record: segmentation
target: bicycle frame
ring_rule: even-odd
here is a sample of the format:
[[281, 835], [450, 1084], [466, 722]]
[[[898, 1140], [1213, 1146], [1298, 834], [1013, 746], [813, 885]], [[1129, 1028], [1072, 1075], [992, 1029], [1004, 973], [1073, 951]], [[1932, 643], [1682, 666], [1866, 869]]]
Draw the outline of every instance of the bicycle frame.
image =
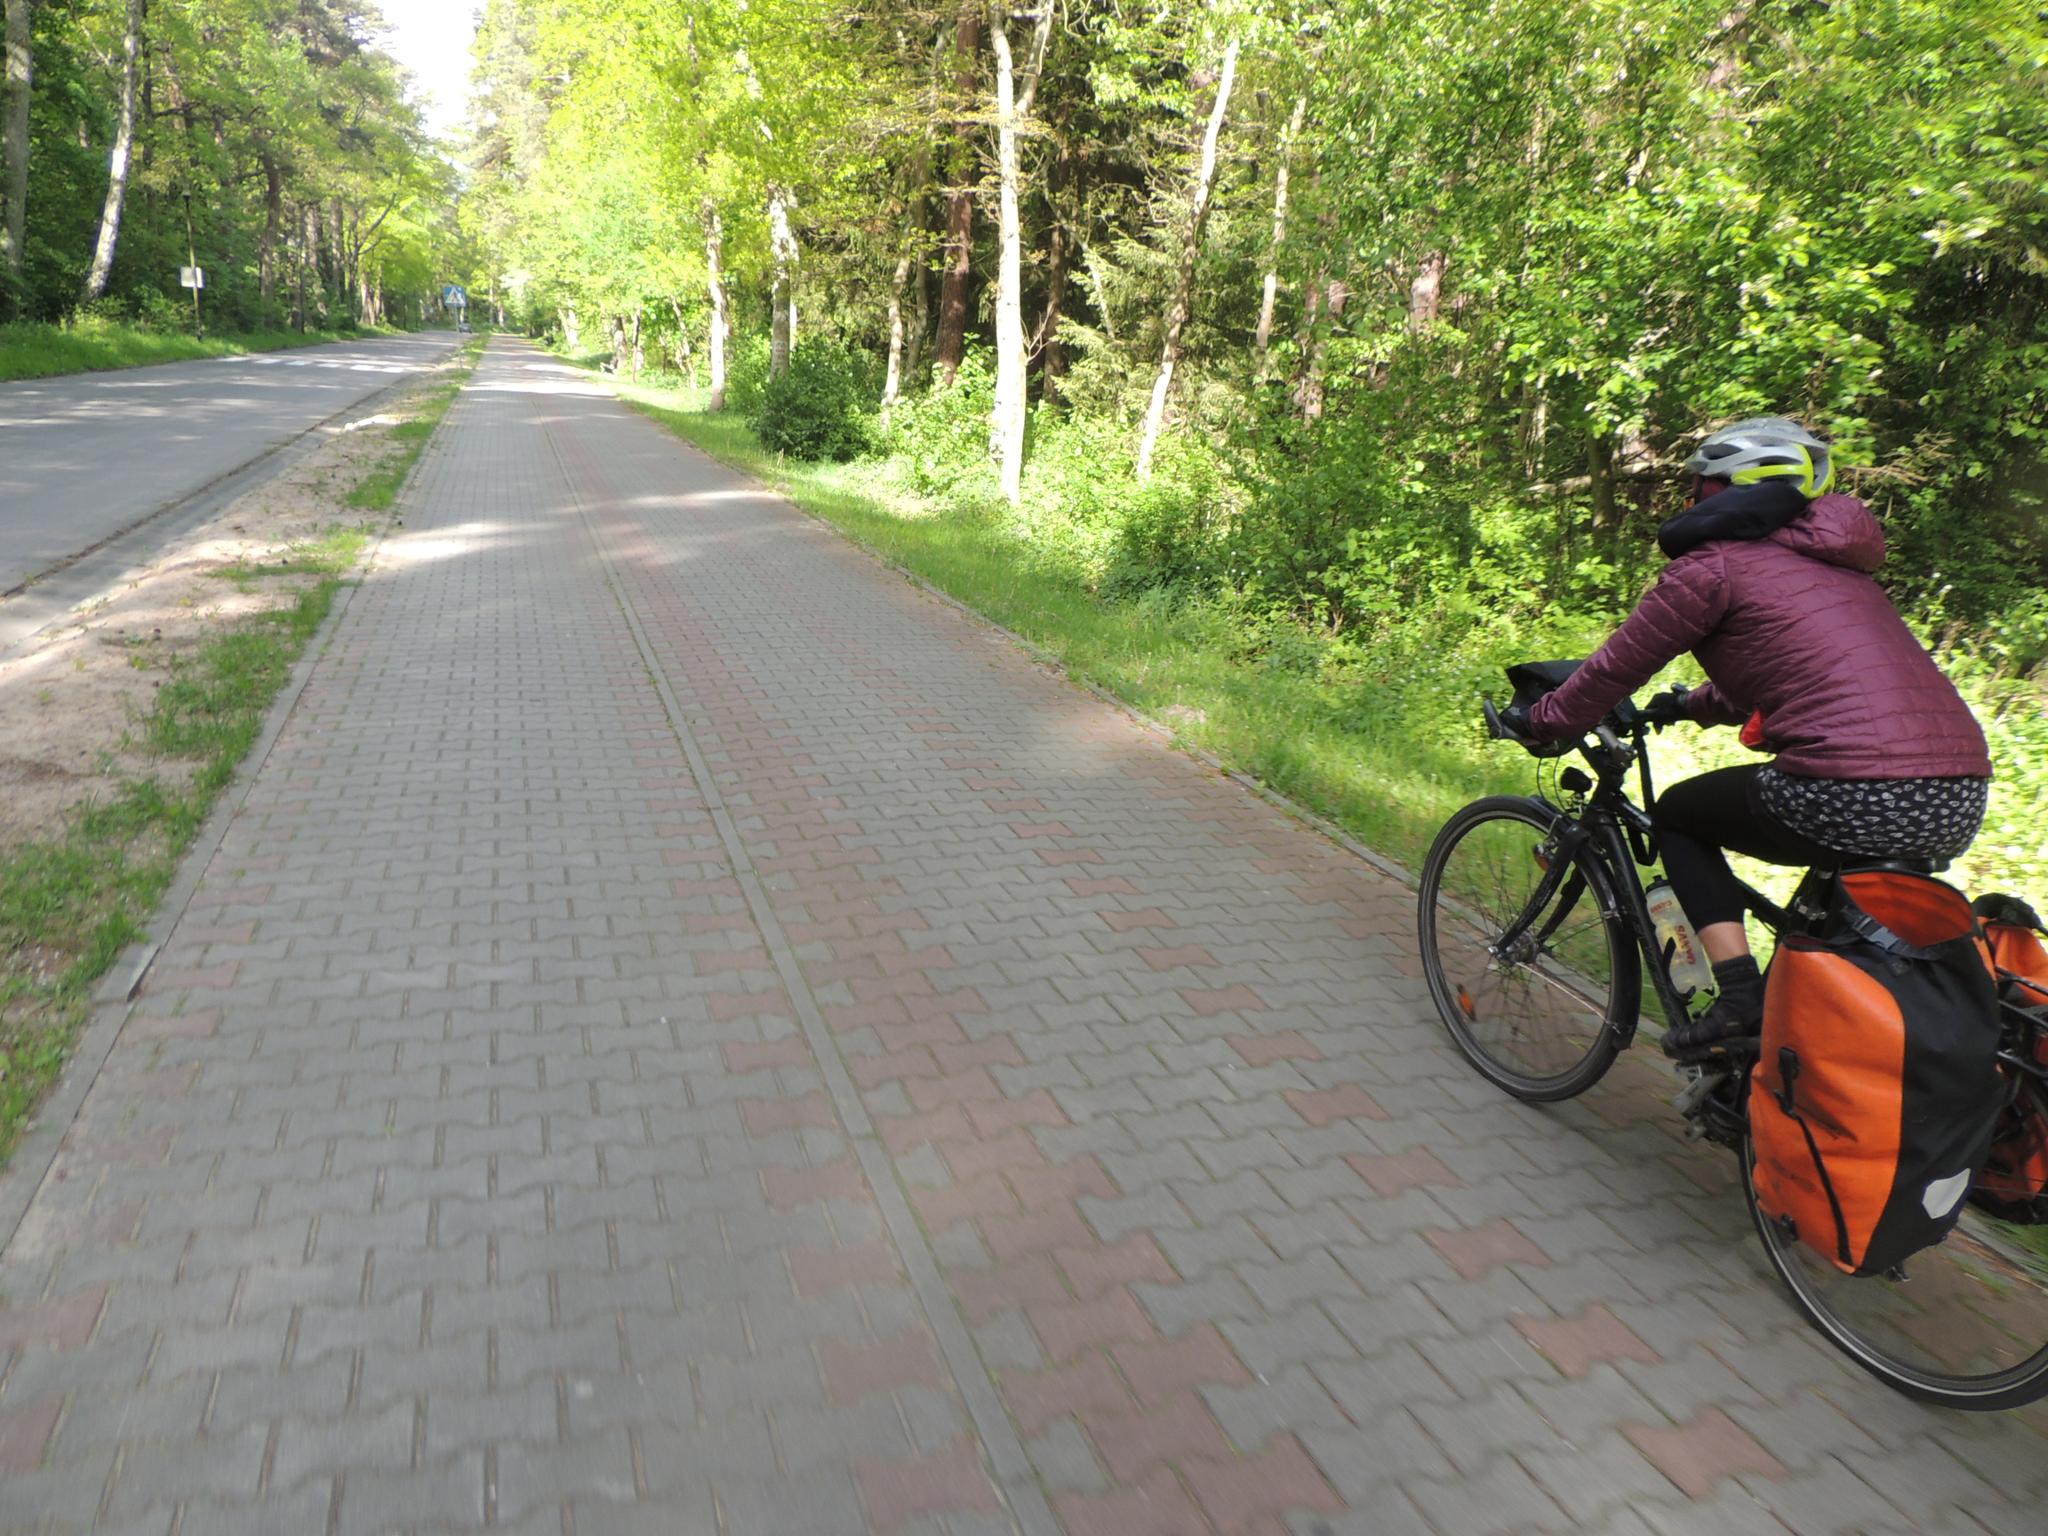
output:
[[[1626, 742], [1604, 723], [1594, 738], [1576, 744], [1598, 775], [1581, 789], [1566, 781], [1566, 788], [1585, 797], [1577, 810], [1556, 804], [1540, 794], [1528, 797], [1531, 804], [1554, 818], [1555, 857], [1521, 914], [1503, 930], [1497, 949], [1504, 954], [1523, 947], [1539, 947], [1555, 932], [1585, 892], [1571, 892], [1542, 927], [1531, 932], [1531, 926], [1563, 890], [1576, 853], [1591, 847], [1627, 908], [1621, 914], [1601, 913], [1603, 920], [1618, 915], [1627, 920], [1667, 1025], [1674, 1026], [1688, 1016], [1687, 1002], [1671, 981], [1665, 957], [1659, 947], [1640, 870], [1656, 864], [1658, 853], [1652, 814], [1656, 798], [1646, 746], [1647, 726], [1630, 725]], [[1787, 911], [1745, 883], [1743, 889], [1748, 906], [1776, 934], [1794, 923], [1799, 897]], [[1631, 1045], [1641, 1022], [1639, 1014], [1616, 1029], [1617, 1046]], [[1633, 803], [1626, 792], [1629, 767], [1638, 769], [1643, 805]]]

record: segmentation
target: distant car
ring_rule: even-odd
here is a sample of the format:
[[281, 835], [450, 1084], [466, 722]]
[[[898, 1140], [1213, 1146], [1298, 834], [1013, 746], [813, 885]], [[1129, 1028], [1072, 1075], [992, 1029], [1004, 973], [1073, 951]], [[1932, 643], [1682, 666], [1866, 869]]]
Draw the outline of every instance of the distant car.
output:
[[472, 328], [466, 319], [458, 322], [458, 333], [470, 333]]

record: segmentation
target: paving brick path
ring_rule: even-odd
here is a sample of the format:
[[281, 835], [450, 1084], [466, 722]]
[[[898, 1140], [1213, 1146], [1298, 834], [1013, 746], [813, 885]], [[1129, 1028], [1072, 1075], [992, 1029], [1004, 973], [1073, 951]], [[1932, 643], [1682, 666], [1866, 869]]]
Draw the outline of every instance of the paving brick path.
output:
[[1409, 893], [1051, 676], [1004, 642], [520, 347], [497, 342], [422, 463], [407, 522], [347, 611], [55, 1158], [0, 1259], [0, 1530], [149, 1533], [461, 1531], [1085, 1536], [2029, 1533], [2048, 1528], [2048, 1442], [2024, 1421], [1932, 1414], [1863, 1382], [1807, 1333], [1765, 1275], [1720, 1155], [1678, 1141], [1661, 1072], [1632, 1059], [1584, 1101], [1542, 1113], [1505, 1100], [1465, 1069], [1432, 1025], [1414, 969]]

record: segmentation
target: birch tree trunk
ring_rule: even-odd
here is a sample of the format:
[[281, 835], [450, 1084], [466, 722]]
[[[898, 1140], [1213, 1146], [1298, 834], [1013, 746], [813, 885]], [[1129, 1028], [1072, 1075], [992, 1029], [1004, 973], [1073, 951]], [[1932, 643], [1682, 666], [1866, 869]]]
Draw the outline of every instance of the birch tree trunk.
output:
[[906, 335], [904, 299], [910, 276], [912, 237], [906, 235], [903, 249], [893, 272], [888, 307], [888, 348], [886, 370], [881, 403], [881, 424], [884, 431], [888, 430], [892, 409], [900, 395]]
[[1021, 83], [1017, 80], [1007, 28], [1011, 16], [1001, 3], [992, 10], [991, 38], [997, 63], [999, 202], [999, 258], [996, 318], [998, 365], [991, 428], [991, 450], [1000, 462], [1000, 489], [1013, 506], [1020, 502], [1027, 399], [1026, 363], [1021, 300], [1021, 237], [1019, 203], [1018, 133], [1029, 117], [1053, 20], [1051, 0], [1038, 0], [1042, 8], [1035, 13], [1018, 13], [1018, 19], [1030, 19], [1032, 29]]
[[24, 254], [26, 196], [29, 149], [29, 113], [33, 68], [32, 31], [33, 0], [4, 0], [4, 64], [0, 72], [0, 318], [13, 318], [20, 309], [20, 283]]
[[1191, 308], [1193, 281], [1214, 185], [1218, 143], [1234, 81], [1240, 41], [1233, 37], [1226, 48], [1214, 101], [1204, 135], [1193, 199], [1189, 232], [1178, 269], [1173, 297], [1167, 313], [1160, 363], [1144, 423], [1136, 464], [1139, 481], [1149, 480], [1152, 461]]
[[81, 303], [96, 300], [105, 292], [116, 251], [124, 205], [134, 137], [139, 55], [145, 0], [128, 0], [123, 42], [123, 70], [116, 131], [110, 157], [109, 184], [102, 211], [93, 258], [81, 292]]
[[795, 338], [796, 316], [794, 285], [797, 254], [795, 237], [789, 219], [789, 197], [786, 189], [776, 186], [770, 188], [769, 215], [773, 270], [770, 377], [780, 377], [787, 369]]
[[706, 239], [707, 281], [711, 311], [708, 327], [707, 346], [710, 375], [709, 409], [715, 412], [725, 408], [726, 376], [727, 299], [722, 270], [722, 219], [715, 203], [707, 198], [702, 205]]
[[[950, 162], [946, 212], [945, 263], [941, 281], [934, 361], [941, 383], [951, 386], [964, 357], [971, 273], [973, 226], [973, 151], [968, 141], [969, 125], [962, 121], [954, 126], [956, 146]], [[976, 62], [983, 23], [978, 0], [971, 0], [960, 16], [955, 33], [956, 83], [962, 102], [971, 101], [976, 90]]]
[[1279, 282], [1279, 260], [1285, 234], [1290, 154], [1304, 124], [1306, 99], [1306, 94], [1297, 97], [1281, 147], [1276, 176], [1270, 263], [1264, 281], [1261, 305], [1256, 332], [1257, 377], [1262, 380], [1268, 377], [1270, 369], [1270, 346]]

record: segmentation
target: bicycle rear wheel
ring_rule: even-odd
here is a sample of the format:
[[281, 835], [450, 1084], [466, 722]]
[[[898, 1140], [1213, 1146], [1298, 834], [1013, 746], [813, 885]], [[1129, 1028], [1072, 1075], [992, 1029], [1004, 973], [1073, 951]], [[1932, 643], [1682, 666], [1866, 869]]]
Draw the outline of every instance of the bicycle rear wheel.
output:
[[1590, 850], [1580, 849], [1534, 920], [1516, 925], [1547, 880], [1557, 813], [1525, 798], [1503, 796], [1480, 800], [1454, 814], [1437, 836], [1420, 873], [1419, 938], [1424, 971], [1435, 1005], [1459, 1048], [1480, 1073], [1514, 1096], [1536, 1103], [1569, 1098], [1592, 1086], [1613, 1062], [1625, 1025], [1634, 1021], [1640, 1001], [1640, 970], [1633, 941], [1607, 871]]
[[1960, 1410], [1991, 1411], [2020, 1407], [2048, 1396], [2048, 1225], [2021, 1226], [1995, 1217], [1972, 1204], [1947, 1240], [1912, 1257], [1891, 1277], [1851, 1277], [1757, 1207], [1752, 1150], [1746, 1138], [1742, 1157], [1745, 1198], [1768, 1258], [1803, 1313], [1825, 1337], [1859, 1366], [1908, 1397]]

